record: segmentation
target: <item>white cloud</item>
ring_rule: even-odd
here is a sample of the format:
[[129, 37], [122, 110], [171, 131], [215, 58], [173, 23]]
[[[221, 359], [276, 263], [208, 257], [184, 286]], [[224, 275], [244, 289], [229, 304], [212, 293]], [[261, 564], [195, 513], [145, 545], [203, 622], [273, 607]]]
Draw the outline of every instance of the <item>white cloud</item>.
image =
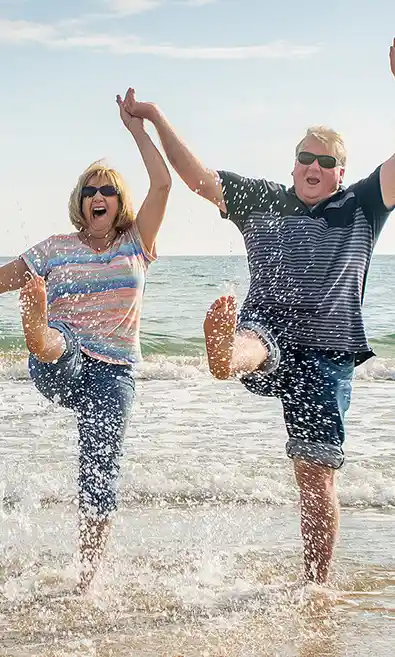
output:
[[209, 47], [190, 46], [186, 47], [177, 46], [170, 44], [144, 45], [145, 44], [131, 43], [128, 39], [118, 40], [112, 45], [114, 52], [123, 53], [143, 53], [172, 58], [195, 59], [223, 59], [262, 59], [285, 58], [310, 55], [316, 52], [317, 48], [309, 46], [294, 46], [281, 42], [273, 42], [265, 45], [249, 46]]
[[215, 3], [218, 1], [216, 0], [180, 0], [179, 4], [180, 4], [197, 7]]
[[[98, 21], [119, 19], [125, 16], [146, 12], [165, 5], [167, 0], [102, 0], [102, 4], [108, 11], [97, 12], [93, 12], [81, 15], [76, 18], [61, 21], [60, 25], [65, 26], [75, 26], [87, 24]], [[169, 4], [194, 7], [198, 7], [215, 3], [219, 0], [169, 0]]]
[[[165, 0], [104, 0], [105, 4], [109, 7], [109, 9], [119, 14], [124, 15], [140, 13], [145, 12], [165, 4]], [[178, 4], [197, 7], [217, 2], [217, 0], [173, 0], [172, 4]]]
[[105, 0], [105, 4], [112, 10], [120, 14], [125, 15], [140, 13], [153, 9], [163, 4], [163, 0]]
[[22, 43], [27, 41], [31, 41], [41, 43], [51, 43], [51, 41], [57, 38], [57, 30], [55, 26], [48, 24], [43, 24], [20, 20], [10, 21], [12, 20], [0, 20], [0, 42], [5, 43]]
[[212, 47], [200, 46], [180, 46], [169, 43], [161, 44], [145, 44], [137, 36], [106, 33], [87, 32], [75, 30], [72, 23], [53, 25], [36, 23], [25, 21], [16, 21], [0, 20], [0, 42], [17, 45], [25, 43], [37, 43], [50, 48], [84, 48], [105, 51], [115, 54], [144, 54], [172, 58], [211, 60], [270, 59], [285, 59], [297, 56], [308, 56], [317, 52], [318, 48], [314, 46], [304, 45], [294, 45], [279, 41], [261, 45], [249, 46]]

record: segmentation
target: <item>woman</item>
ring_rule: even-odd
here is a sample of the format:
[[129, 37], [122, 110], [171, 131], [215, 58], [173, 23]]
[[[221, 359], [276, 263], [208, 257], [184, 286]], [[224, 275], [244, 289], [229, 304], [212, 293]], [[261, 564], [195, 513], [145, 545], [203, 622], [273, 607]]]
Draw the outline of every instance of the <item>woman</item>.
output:
[[145, 131], [142, 119], [132, 116], [135, 103], [134, 90], [129, 89], [124, 100], [117, 96], [121, 119], [133, 137], [140, 151], [150, 179], [149, 193], [135, 218], [123, 182], [117, 172], [97, 163], [90, 166], [80, 177], [70, 197], [69, 216], [78, 232], [50, 237], [0, 269], [0, 292], [21, 288], [21, 313], [26, 342], [30, 352], [29, 370], [36, 387], [46, 397], [76, 412], [79, 438], [79, 501], [81, 572], [79, 588], [81, 592], [87, 589], [98, 567], [110, 529], [110, 517], [116, 506], [116, 485], [119, 469], [119, 456], [134, 395], [133, 366], [140, 358], [139, 335], [140, 314], [148, 264], [155, 259], [155, 240], [163, 219], [171, 184], [170, 174], [162, 157]]

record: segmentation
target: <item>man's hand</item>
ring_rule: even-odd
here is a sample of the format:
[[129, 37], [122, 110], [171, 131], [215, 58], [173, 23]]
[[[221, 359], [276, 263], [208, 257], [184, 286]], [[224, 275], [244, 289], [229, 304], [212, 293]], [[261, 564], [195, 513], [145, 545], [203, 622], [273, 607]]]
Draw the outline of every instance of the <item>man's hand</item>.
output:
[[392, 45], [391, 44], [389, 54], [390, 60], [390, 67], [393, 75], [395, 78], [395, 39], [394, 37]]
[[135, 89], [129, 88], [123, 101], [121, 96], [117, 94], [117, 103], [120, 109], [121, 118], [127, 128], [129, 129], [133, 119], [141, 123], [143, 119], [153, 121], [158, 111], [156, 107], [153, 103], [147, 103], [137, 102], [135, 98]]

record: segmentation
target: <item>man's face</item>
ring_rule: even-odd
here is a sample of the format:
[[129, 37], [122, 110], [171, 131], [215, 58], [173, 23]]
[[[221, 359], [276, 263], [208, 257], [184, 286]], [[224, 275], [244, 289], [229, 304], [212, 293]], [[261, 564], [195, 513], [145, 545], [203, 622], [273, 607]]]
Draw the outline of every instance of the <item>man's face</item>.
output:
[[[320, 165], [316, 158], [311, 164], [302, 164], [296, 159], [293, 172], [293, 177], [296, 195], [306, 204], [312, 206], [334, 194], [342, 183], [344, 174], [344, 168], [340, 166], [336, 166], [333, 168], [325, 168]], [[304, 141], [301, 151], [312, 153], [316, 155], [335, 155], [331, 147], [324, 144], [313, 136], [309, 136]]]

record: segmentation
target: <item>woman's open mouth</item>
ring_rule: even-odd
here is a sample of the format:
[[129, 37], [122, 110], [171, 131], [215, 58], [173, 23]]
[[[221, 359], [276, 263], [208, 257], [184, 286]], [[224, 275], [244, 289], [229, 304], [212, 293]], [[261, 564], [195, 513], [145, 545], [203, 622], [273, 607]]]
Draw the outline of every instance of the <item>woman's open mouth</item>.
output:
[[105, 215], [107, 211], [105, 207], [103, 206], [97, 206], [92, 209], [92, 215], [94, 218], [104, 216], [104, 213]]

